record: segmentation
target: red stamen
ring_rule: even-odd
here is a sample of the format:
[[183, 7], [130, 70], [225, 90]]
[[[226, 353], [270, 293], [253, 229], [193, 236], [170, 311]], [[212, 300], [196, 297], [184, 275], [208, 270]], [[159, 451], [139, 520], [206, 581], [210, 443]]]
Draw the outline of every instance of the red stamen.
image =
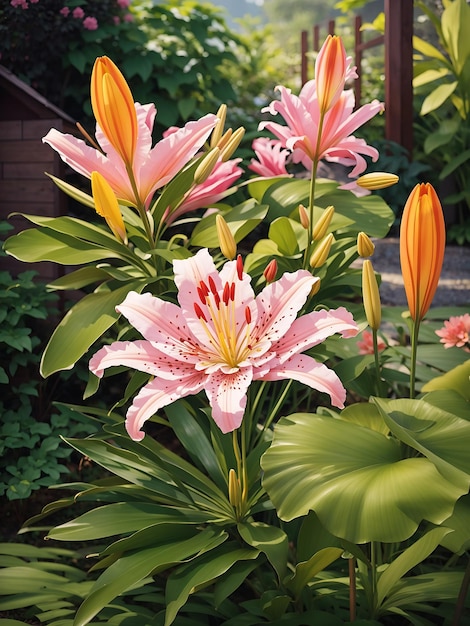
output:
[[247, 305], [245, 308], [245, 317], [247, 324], [250, 324], [251, 322], [251, 311], [249, 307]]
[[200, 285], [199, 285], [201, 289], [205, 296], [206, 296], [209, 294], [209, 290], [207, 286], [204, 282], [205, 281], [200, 281]]
[[233, 302], [235, 299], [235, 283], [232, 283], [230, 289], [230, 298]]
[[202, 304], [206, 304], [206, 295], [201, 287], [198, 286], [197, 289], [198, 294]]
[[210, 277], [209, 275], [208, 280], [210, 289], [214, 295], [217, 294], [217, 289], [214, 281], [211, 275]]
[[236, 267], [239, 281], [240, 280], [242, 280], [243, 276], [243, 261], [241, 255], [239, 255], [237, 256]]
[[198, 318], [203, 320], [203, 321], [207, 322], [207, 320], [200, 306], [196, 303], [194, 303], [194, 310]]
[[230, 285], [227, 283], [225, 283], [222, 297], [224, 304], [227, 306], [230, 299]]

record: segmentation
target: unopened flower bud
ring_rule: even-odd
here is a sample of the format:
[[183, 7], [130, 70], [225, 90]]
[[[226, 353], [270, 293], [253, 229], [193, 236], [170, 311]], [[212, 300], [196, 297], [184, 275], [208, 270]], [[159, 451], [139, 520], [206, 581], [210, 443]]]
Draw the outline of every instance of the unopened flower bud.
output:
[[310, 223], [309, 216], [307, 210], [303, 204], [299, 204], [298, 211], [299, 209], [299, 216], [300, 222], [303, 228], [307, 230], [308, 230], [309, 226], [309, 221]]
[[224, 163], [229, 160], [237, 149], [245, 134], [245, 130], [243, 127], [239, 127], [232, 135], [226, 145], [222, 148], [221, 159]]
[[367, 259], [363, 262], [362, 279], [363, 302], [368, 324], [372, 330], [378, 330], [381, 323], [381, 305], [378, 285], [377, 280], [371, 261]]
[[331, 246], [334, 240], [334, 236], [331, 232], [319, 243], [313, 252], [310, 258], [310, 266], [313, 268], [318, 268], [322, 266], [326, 261], [330, 252]]
[[372, 172], [364, 175], [360, 177], [356, 180], [356, 184], [360, 187], [365, 189], [372, 190], [382, 189], [393, 185], [397, 183], [400, 178], [396, 175], [391, 173], [383, 172]]
[[217, 147], [215, 147], [206, 154], [196, 169], [194, 176], [194, 184], [201, 184], [205, 182], [212, 172], [219, 158], [220, 154], [220, 149]]
[[313, 284], [309, 294], [309, 297], [313, 297], [314, 296], [319, 292], [321, 284], [321, 282], [320, 278], [316, 277], [316, 280]]
[[211, 136], [210, 147], [213, 148], [219, 145], [219, 142], [222, 136], [225, 124], [227, 108], [226, 104], [221, 104], [218, 111], [216, 115], [218, 119]]
[[368, 235], [361, 231], [358, 233], [357, 242], [357, 248], [359, 256], [363, 258], [369, 257], [373, 255], [375, 249], [375, 245], [368, 236]]
[[216, 225], [220, 248], [223, 254], [227, 259], [232, 260], [235, 258], [237, 248], [235, 240], [231, 231], [227, 223], [221, 214], [216, 214]]
[[265, 269], [263, 273], [267, 283], [271, 283], [275, 281], [278, 269], [278, 265], [276, 259], [272, 259], [268, 264]]
[[334, 212], [334, 206], [330, 205], [325, 209], [315, 225], [312, 232], [312, 237], [314, 241], [322, 239], [325, 235], [331, 222]]
[[234, 469], [233, 468], [229, 470], [228, 491], [229, 501], [231, 505], [235, 507], [239, 505], [241, 501], [241, 489], [240, 482]]

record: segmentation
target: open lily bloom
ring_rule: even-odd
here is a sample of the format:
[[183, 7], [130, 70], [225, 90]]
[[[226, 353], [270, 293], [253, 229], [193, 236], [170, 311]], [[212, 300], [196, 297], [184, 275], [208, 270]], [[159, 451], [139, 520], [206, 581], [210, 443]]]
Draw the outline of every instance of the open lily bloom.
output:
[[163, 216], [163, 220], [168, 226], [182, 215], [200, 208], [211, 208], [215, 203], [219, 202], [227, 196], [236, 191], [236, 187], [231, 187], [233, 183], [239, 179], [243, 171], [238, 165], [243, 159], [237, 158], [224, 162], [219, 160], [210, 174], [204, 182], [196, 185], [188, 192], [179, 206], [171, 212], [167, 211]]
[[123, 365], [151, 374], [155, 377], [141, 389], [127, 413], [126, 427], [129, 434], [136, 441], [145, 437], [141, 427], [156, 411], [180, 398], [205, 390], [212, 409], [212, 416], [223, 433], [235, 430], [242, 423], [248, 387], [255, 380], [272, 381], [286, 379], [294, 379], [330, 395], [332, 405], [343, 407], [346, 393], [342, 383], [334, 372], [311, 357], [301, 353], [337, 332], [348, 338], [357, 334], [357, 326], [349, 312], [344, 308], [328, 311], [316, 311], [296, 318], [317, 279], [304, 270], [284, 274], [279, 280], [267, 285], [257, 297], [250, 284], [250, 276], [243, 272], [241, 258], [226, 263], [219, 274], [207, 249], [202, 249], [193, 258], [174, 261], [175, 282], [178, 288], [179, 306], [148, 294], [129, 293], [124, 302], [117, 308], [143, 336], [145, 340], [116, 342], [99, 350], [90, 361], [90, 369], [100, 378], [107, 367]]
[[256, 159], [251, 159], [248, 168], [259, 175], [264, 177], [287, 176], [291, 176], [286, 168], [286, 164], [287, 158], [291, 155], [287, 149], [283, 149], [282, 144], [279, 140], [273, 140], [266, 137], [260, 137], [253, 140], [252, 147], [256, 155]]
[[[374, 162], [378, 157], [378, 151], [363, 140], [356, 138], [353, 134], [358, 128], [384, 109], [383, 104], [376, 100], [354, 111], [355, 99], [352, 90], [343, 91], [337, 101], [324, 115], [322, 128], [320, 129], [320, 109], [317, 97], [315, 79], [307, 82], [301, 90], [299, 96], [292, 94], [290, 89], [280, 86], [276, 88], [280, 94], [280, 100], [276, 100], [262, 110], [273, 115], [281, 114], [285, 121], [285, 125], [269, 121], [261, 122], [259, 129], [270, 130], [281, 142], [283, 147], [292, 151], [292, 159], [294, 163], [301, 163], [308, 169], [312, 169], [312, 161], [325, 159], [330, 162], [336, 162], [353, 168], [348, 176], [355, 177], [365, 171], [367, 163], [363, 156], [370, 156]], [[317, 150], [317, 137], [321, 129], [321, 138]], [[351, 74], [346, 72], [346, 78]]]
[[176, 132], [158, 142], [152, 148], [152, 133], [156, 112], [154, 104], [143, 105], [135, 103], [137, 118], [137, 131], [136, 146], [132, 166], [132, 172], [137, 192], [137, 197], [123, 158], [108, 140], [98, 124], [96, 128], [96, 139], [101, 149], [100, 151], [88, 145], [84, 141], [69, 134], [64, 134], [52, 128], [42, 140], [58, 152], [63, 161], [79, 173], [90, 178], [92, 171], [97, 171], [105, 178], [119, 199], [133, 206], [139, 205], [148, 208], [155, 191], [167, 184], [194, 156], [205, 142], [217, 121], [217, 116], [209, 114], [196, 121], [189, 122]]

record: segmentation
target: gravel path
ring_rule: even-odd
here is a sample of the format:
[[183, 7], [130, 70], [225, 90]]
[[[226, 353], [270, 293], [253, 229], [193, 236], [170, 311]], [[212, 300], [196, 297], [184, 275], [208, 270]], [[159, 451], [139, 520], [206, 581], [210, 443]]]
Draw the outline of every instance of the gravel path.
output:
[[[470, 248], [461, 246], [446, 246], [443, 268], [438, 287], [432, 306], [468, 306], [470, 313]], [[400, 266], [399, 255], [399, 242], [397, 238], [387, 238], [374, 241], [376, 248], [372, 260], [375, 270], [381, 274], [382, 282], [380, 289], [381, 300], [384, 305], [406, 305], [406, 300]]]

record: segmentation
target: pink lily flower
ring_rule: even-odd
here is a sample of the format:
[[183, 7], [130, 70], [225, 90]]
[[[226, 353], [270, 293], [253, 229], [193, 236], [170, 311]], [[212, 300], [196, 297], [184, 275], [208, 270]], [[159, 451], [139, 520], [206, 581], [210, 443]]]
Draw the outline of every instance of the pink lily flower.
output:
[[241, 424], [246, 405], [248, 386], [255, 380], [269, 381], [294, 379], [330, 395], [333, 406], [343, 407], [346, 393], [341, 381], [332, 370], [301, 352], [319, 343], [337, 331], [344, 337], [355, 336], [358, 329], [350, 313], [344, 308], [311, 312], [296, 319], [297, 313], [303, 306], [314, 284], [319, 280], [304, 270], [284, 274], [280, 279], [267, 285], [257, 297], [250, 284], [250, 276], [244, 272], [241, 258], [225, 263], [219, 274], [207, 249], [202, 249], [193, 258], [174, 261], [175, 282], [178, 288], [179, 306], [151, 295], [130, 292], [118, 309], [143, 336], [145, 340], [116, 342], [99, 350], [90, 361], [90, 370], [101, 378], [105, 369], [112, 366], [123, 365], [151, 374], [155, 377], [140, 390], [127, 414], [126, 427], [131, 439], [140, 440], [144, 437], [142, 426], [156, 411], [178, 399], [204, 390], [212, 408], [212, 417], [223, 433], [235, 430]]
[[282, 148], [282, 143], [278, 140], [273, 140], [266, 137], [260, 137], [253, 140], [252, 147], [258, 160], [252, 158], [248, 168], [260, 176], [266, 177], [285, 176], [291, 176], [286, 168], [286, 161], [290, 154], [288, 150]]
[[58, 152], [63, 161], [79, 173], [90, 179], [92, 171], [97, 171], [107, 180], [118, 199], [132, 206], [144, 206], [148, 209], [155, 191], [167, 184], [194, 156], [205, 142], [217, 121], [217, 116], [209, 114], [196, 121], [188, 122], [185, 126], [158, 142], [152, 148], [152, 131], [156, 113], [155, 104], [142, 105], [135, 102], [137, 118], [137, 136], [135, 153], [132, 165], [132, 174], [135, 181], [136, 191], [133, 186], [123, 158], [110, 143], [97, 123], [96, 130], [96, 138], [101, 150], [89, 146], [84, 141], [69, 134], [64, 134], [52, 128], [42, 140]]
[[440, 342], [444, 344], [444, 348], [459, 347], [463, 348], [465, 352], [470, 352], [470, 314], [467, 313], [460, 316], [451, 316], [448, 320], [444, 321], [444, 325], [441, 329], [434, 331], [440, 338]]
[[[378, 151], [353, 135], [358, 128], [384, 109], [383, 104], [376, 100], [354, 111], [355, 99], [352, 90], [343, 91], [337, 101], [324, 115], [322, 128], [320, 129], [321, 114], [316, 91], [315, 80], [310, 80], [302, 88], [298, 97], [293, 95], [290, 89], [280, 86], [276, 88], [280, 93], [280, 100], [275, 100], [261, 111], [274, 115], [279, 114], [285, 119], [286, 125], [268, 121], [260, 123], [259, 130], [266, 129], [278, 137], [284, 147], [292, 151], [293, 162], [302, 164], [308, 169], [312, 169], [312, 162], [324, 159], [331, 162], [337, 162], [347, 166], [353, 166], [353, 170], [349, 173], [350, 177], [359, 176], [366, 168], [366, 162], [362, 155], [370, 156], [374, 162], [378, 157]], [[318, 148], [316, 140], [321, 129], [321, 136]], [[352, 74], [349, 70], [346, 74], [346, 79]]]
[[202, 208], [210, 208], [214, 204], [220, 201], [227, 196], [236, 191], [235, 187], [231, 188], [232, 184], [243, 174], [243, 170], [237, 165], [243, 160], [240, 158], [224, 161], [219, 160], [206, 180], [202, 183], [196, 185], [190, 189], [179, 206], [175, 210], [166, 212], [162, 220], [168, 226], [185, 213]]

